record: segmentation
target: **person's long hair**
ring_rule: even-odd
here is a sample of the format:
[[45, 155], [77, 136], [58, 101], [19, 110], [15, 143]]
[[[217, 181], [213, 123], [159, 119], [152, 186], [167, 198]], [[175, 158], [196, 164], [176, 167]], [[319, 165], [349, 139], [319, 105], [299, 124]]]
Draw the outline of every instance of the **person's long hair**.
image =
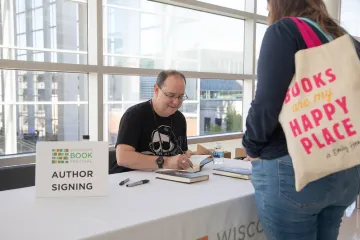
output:
[[270, 24], [271, 24], [285, 17], [305, 17], [310, 19], [318, 23], [321, 28], [327, 33], [336, 38], [344, 35], [344, 31], [342, 29], [330, 16], [327, 10], [325, 3], [321, 0], [267, 0], [270, 8], [269, 19]]

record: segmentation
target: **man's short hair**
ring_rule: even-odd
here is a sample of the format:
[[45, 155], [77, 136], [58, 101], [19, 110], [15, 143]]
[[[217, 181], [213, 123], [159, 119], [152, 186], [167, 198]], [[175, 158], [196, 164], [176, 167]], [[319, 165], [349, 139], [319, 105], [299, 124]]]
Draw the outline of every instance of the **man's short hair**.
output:
[[183, 78], [183, 79], [186, 85], [186, 80], [185, 76], [181, 73], [175, 70], [165, 70], [161, 72], [158, 75], [156, 83], [160, 88], [164, 85], [165, 80], [170, 76], [175, 76]]

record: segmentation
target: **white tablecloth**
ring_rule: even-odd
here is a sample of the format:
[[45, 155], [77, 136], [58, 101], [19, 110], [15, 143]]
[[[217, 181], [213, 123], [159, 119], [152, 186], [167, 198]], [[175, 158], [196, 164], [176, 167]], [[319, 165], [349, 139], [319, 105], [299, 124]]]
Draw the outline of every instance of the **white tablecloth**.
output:
[[[110, 189], [107, 197], [68, 198], [35, 198], [35, 187], [0, 192], [0, 239], [44, 239], [48, 240], [61, 239], [97, 239], [146, 240], [187, 240], [206, 239], [227, 240], [264, 239], [261, 225], [258, 218], [254, 200], [254, 190], [250, 181], [236, 179], [213, 175], [212, 168], [223, 166], [243, 166], [250, 167], [249, 163], [237, 160], [226, 160], [223, 165], [215, 165], [211, 163], [205, 166], [202, 172], [211, 174], [209, 181], [195, 183], [190, 185], [186, 184], [156, 179], [154, 172], [143, 172], [137, 171], [119, 174], [109, 175]], [[133, 181], [149, 179], [150, 183], [130, 188], [123, 186], [119, 186], [119, 182], [128, 177]]]

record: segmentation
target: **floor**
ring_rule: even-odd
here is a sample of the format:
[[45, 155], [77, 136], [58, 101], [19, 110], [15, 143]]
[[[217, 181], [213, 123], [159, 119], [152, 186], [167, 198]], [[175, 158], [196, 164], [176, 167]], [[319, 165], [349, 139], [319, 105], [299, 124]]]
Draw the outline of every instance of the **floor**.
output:
[[360, 209], [355, 209], [355, 204], [352, 205], [352, 206], [348, 208], [343, 219], [343, 222], [341, 227], [339, 236], [338, 240], [360, 240]]

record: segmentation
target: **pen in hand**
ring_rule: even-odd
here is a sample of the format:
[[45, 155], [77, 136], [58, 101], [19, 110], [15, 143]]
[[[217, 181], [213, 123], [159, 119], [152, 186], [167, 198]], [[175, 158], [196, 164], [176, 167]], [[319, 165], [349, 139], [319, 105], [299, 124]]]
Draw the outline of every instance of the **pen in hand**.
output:
[[[190, 162], [190, 166], [193, 170], [193, 164], [189, 158]], [[186, 156], [186, 155], [185, 154], [185, 156]]]
[[[193, 164], [189, 158], [190, 162], [189, 160], [190, 168], [194, 169], [193, 168]], [[188, 158], [184, 152], [182, 155], [187, 158]]]
[[[187, 158], [186, 154], [184, 152], [180, 147], [181, 146], [177, 145], [178, 149], [181, 151], [183, 156]], [[190, 159], [189, 158], [190, 162], [190, 166], [193, 170], [193, 165]]]

